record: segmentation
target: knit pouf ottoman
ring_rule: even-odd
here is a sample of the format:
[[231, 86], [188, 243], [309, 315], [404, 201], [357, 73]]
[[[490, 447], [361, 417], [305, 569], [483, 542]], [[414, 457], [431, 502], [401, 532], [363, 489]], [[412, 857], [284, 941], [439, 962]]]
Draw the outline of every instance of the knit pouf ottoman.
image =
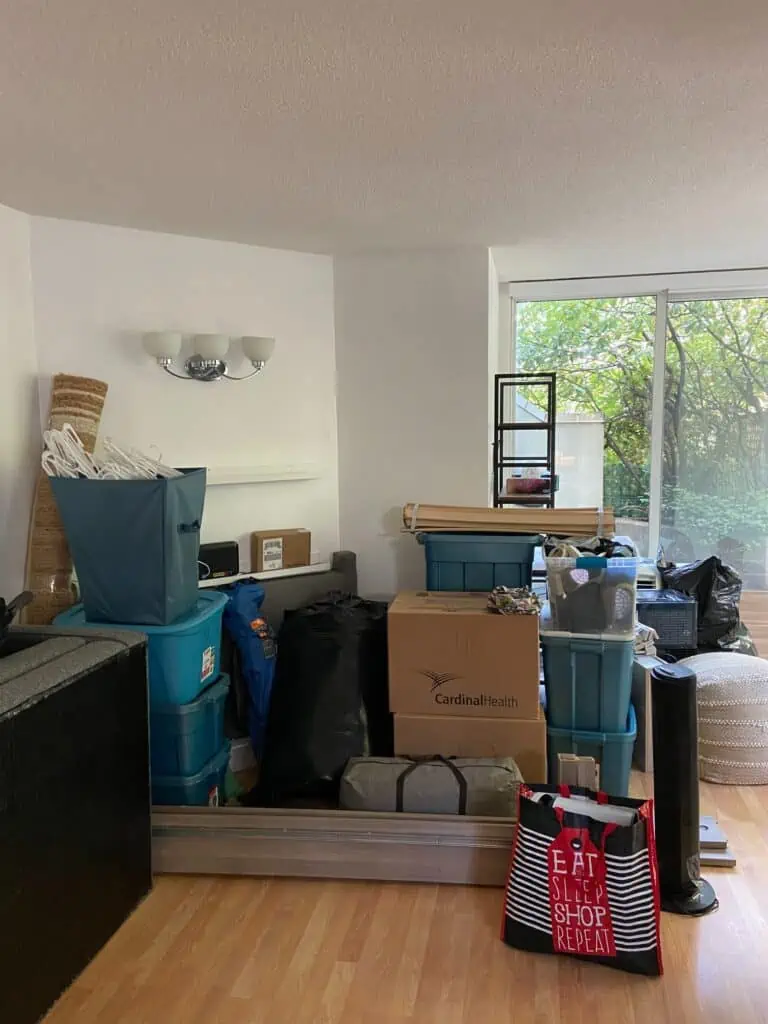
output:
[[697, 681], [699, 755], [699, 773], [701, 779], [720, 784], [753, 785], [768, 784], [768, 661], [742, 654], [722, 652], [698, 655], [681, 662], [696, 673]]

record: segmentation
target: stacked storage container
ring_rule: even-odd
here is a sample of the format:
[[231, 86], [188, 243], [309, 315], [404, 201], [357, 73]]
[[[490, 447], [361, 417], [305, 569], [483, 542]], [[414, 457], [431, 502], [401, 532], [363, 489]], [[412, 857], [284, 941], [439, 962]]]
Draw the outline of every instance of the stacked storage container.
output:
[[225, 779], [229, 760], [229, 745], [224, 736], [224, 704], [229, 686], [229, 678], [220, 672], [222, 616], [228, 597], [215, 591], [200, 591], [194, 611], [167, 626], [125, 625], [86, 622], [82, 604], [59, 615], [55, 624], [66, 627], [123, 629], [145, 633], [148, 637], [148, 670], [150, 713], [150, 743], [153, 803], [160, 805], [216, 805], [223, 799]]
[[649, 590], [638, 593], [637, 602], [638, 621], [655, 630], [658, 636], [656, 646], [659, 650], [677, 652], [678, 659], [697, 652], [698, 606], [696, 599], [673, 590]]
[[630, 701], [634, 650], [635, 603], [638, 561], [631, 559], [610, 559], [590, 556], [570, 559], [547, 559], [547, 572], [550, 606], [542, 617], [541, 638], [547, 709], [550, 781], [557, 779], [558, 754], [565, 753], [594, 758], [600, 765], [600, 788], [613, 796], [627, 796], [636, 728], [635, 714]]
[[425, 552], [425, 591], [399, 593], [388, 612], [389, 704], [394, 717], [395, 755], [422, 757], [513, 758], [526, 782], [543, 784], [547, 778], [546, 725], [540, 703], [539, 672], [539, 623], [537, 614], [497, 615], [488, 609], [488, 594], [495, 586], [531, 587], [534, 551], [543, 538], [537, 535], [426, 532], [418, 535]]
[[425, 546], [426, 570], [426, 589], [432, 591], [491, 591], [495, 586], [518, 587], [531, 587], [534, 550], [542, 541], [542, 537], [537, 535], [478, 534], [461, 533], [419, 534], [419, 541]]

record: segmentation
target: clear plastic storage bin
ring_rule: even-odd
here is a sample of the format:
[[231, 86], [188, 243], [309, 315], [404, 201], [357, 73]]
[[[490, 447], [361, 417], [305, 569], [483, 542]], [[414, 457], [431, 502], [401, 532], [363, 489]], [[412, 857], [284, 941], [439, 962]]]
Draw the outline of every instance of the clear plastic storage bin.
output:
[[582, 634], [611, 634], [628, 636], [633, 634], [636, 618], [637, 573], [640, 561], [636, 559], [584, 556], [576, 558], [549, 558], [546, 562], [548, 590], [553, 631]]

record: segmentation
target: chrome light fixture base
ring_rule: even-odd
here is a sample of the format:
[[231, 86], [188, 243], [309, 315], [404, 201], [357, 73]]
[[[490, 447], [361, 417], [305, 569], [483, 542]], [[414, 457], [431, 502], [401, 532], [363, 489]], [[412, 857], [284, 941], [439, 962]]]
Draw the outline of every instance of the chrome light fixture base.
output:
[[184, 362], [184, 373], [177, 372], [173, 367], [173, 360], [167, 357], [157, 357], [157, 364], [170, 375], [179, 379], [189, 379], [204, 382], [211, 382], [224, 379], [224, 380], [237, 381], [247, 379], [261, 372], [265, 365], [265, 361], [252, 361], [253, 370], [249, 373], [241, 376], [230, 375], [227, 371], [228, 367], [224, 360], [216, 359], [206, 359], [196, 356], [192, 356]]
[[201, 357], [196, 355], [192, 355], [185, 361], [184, 368], [187, 375], [192, 379], [207, 382], [219, 380], [227, 375], [227, 365], [224, 360], [215, 358], [211, 359]]

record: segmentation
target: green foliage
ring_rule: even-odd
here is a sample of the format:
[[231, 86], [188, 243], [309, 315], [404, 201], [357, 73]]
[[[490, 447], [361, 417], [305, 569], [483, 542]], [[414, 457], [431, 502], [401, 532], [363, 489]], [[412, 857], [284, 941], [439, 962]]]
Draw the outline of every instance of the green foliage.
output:
[[676, 521], [684, 523], [687, 531], [701, 544], [714, 551], [720, 541], [726, 538], [749, 543], [768, 535], [768, 491], [764, 490], [737, 496], [702, 495], [683, 488], [669, 488], [664, 491], [664, 506], [673, 511]]
[[604, 418], [606, 464], [621, 462], [630, 474], [650, 460], [650, 420], [655, 300], [650, 297], [524, 303], [518, 306], [517, 327], [517, 359], [520, 370], [556, 370], [559, 411], [599, 414]]
[[[768, 488], [768, 299], [725, 299], [670, 303], [667, 325], [668, 336], [665, 381], [664, 481], [671, 500], [680, 500], [692, 515], [695, 509], [685, 494], [729, 499], [733, 515], [725, 513], [719, 503], [710, 503], [706, 508], [721, 508], [722, 524], [750, 511], [739, 497], [746, 491], [760, 493]], [[558, 410], [600, 414], [604, 417], [606, 477], [610, 466], [621, 466], [622, 488], [640, 496], [647, 492], [647, 474], [650, 461], [650, 420], [655, 319], [655, 297], [643, 297], [522, 303], [517, 306], [517, 357], [520, 370], [556, 370], [558, 374]], [[696, 522], [708, 522], [709, 513], [703, 507], [696, 512]]]

